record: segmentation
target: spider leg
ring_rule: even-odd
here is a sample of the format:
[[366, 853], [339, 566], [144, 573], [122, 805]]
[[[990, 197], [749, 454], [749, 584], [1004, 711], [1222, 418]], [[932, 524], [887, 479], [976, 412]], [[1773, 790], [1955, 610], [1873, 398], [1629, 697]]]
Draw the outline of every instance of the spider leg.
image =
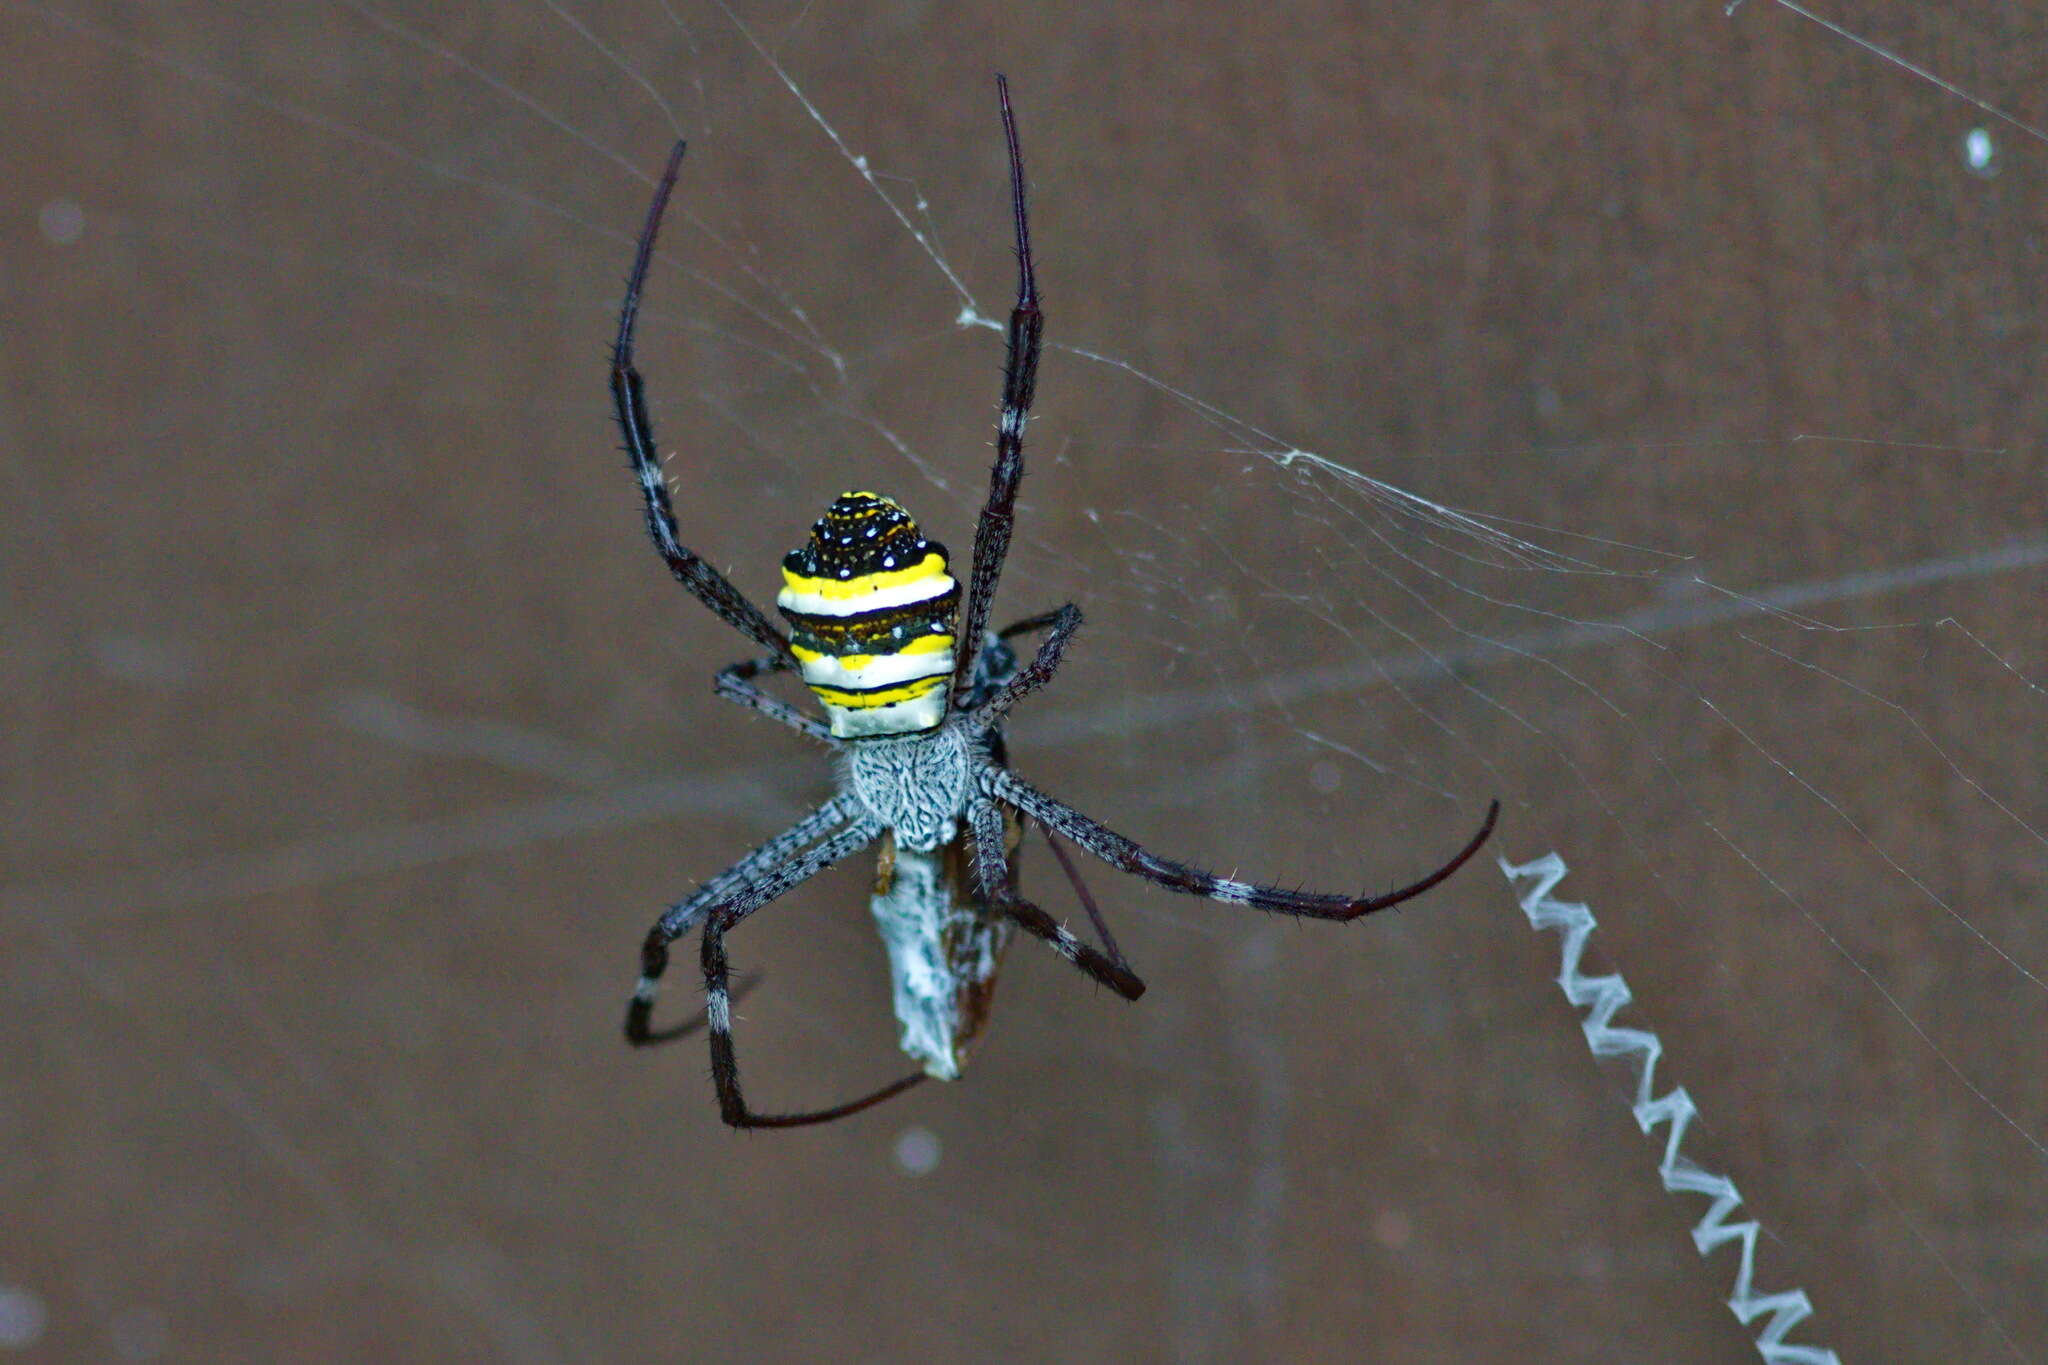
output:
[[719, 696], [755, 710], [782, 724], [816, 739], [830, 741], [832, 737], [826, 724], [805, 715], [795, 707], [769, 695], [752, 684], [751, 679], [765, 672], [775, 672], [787, 667], [780, 659], [772, 657], [740, 662], [726, 667], [716, 675], [714, 687]]
[[980, 649], [1010, 539], [1016, 495], [1023, 468], [1023, 432], [1034, 395], [1043, 321], [1039, 305], [1031, 254], [1021, 153], [1005, 79], [998, 75], [998, 92], [1008, 152], [1019, 274], [1018, 294], [1007, 329], [1007, 352], [996, 446], [988, 497], [977, 521], [972, 566], [958, 648], [954, 701], [962, 700], [972, 682], [974, 654]]
[[984, 631], [981, 648], [972, 661], [972, 672], [966, 685], [952, 701], [953, 708], [963, 712], [974, 712], [998, 693], [1002, 687], [1017, 671], [1016, 655], [1008, 643], [1012, 638], [1047, 628], [1058, 620], [1058, 612], [1047, 612], [1014, 623], [998, 632]]
[[1032, 662], [1014, 674], [997, 693], [975, 711], [970, 721], [978, 730], [1001, 724], [1010, 709], [1018, 702], [1050, 681], [1060, 664], [1065, 647], [1082, 622], [1082, 613], [1078, 607], [1070, 603], [1054, 612], [1051, 632], [1041, 644]]
[[1293, 891], [1227, 879], [1156, 855], [1082, 813], [1029, 786], [1001, 768], [984, 768], [985, 781], [993, 794], [1118, 870], [1134, 874], [1172, 891], [1201, 896], [1225, 903], [1321, 919], [1348, 921], [1411, 899], [1440, 884], [1479, 851], [1493, 830], [1499, 814], [1499, 801], [1494, 801], [1476, 834], [1448, 862], [1414, 883], [1383, 895], [1359, 898]]
[[621, 310], [619, 330], [613, 353], [610, 382], [616, 415], [643, 492], [648, 533], [675, 577], [695, 596], [730, 625], [771, 652], [788, 667], [796, 666], [786, 638], [729, 580], [681, 544], [645, 400], [642, 379], [634, 363], [634, 337], [640, 297], [651, 262], [656, 237], [686, 146], [680, 140], [673, 148], [645, 220]]
[[1042, 825], [1038, 825], [1042, 837], [1058, 863], [1108, 952], [1113, 956], [1121, 958], [1120, 950], [1108, 925], [1092, 895], [1087, 888], [1071, 858], [1049, 829]]
[[766, 904], [830, 865], [869, 846], [879, 834], [875, 825], [864, 822], [851, 826], [800, 857], [791, 860], [758, 883], [712, 909], [704, 920], [701, 947], [712, 1070], [723, 1119], [729, 1125], [742, 1128], [803, 1126], [835, 1120], [876, 1105], [927, 1079], [921, 1070], [852, 1101], [822, 1110], [782, 1114], [762, 1114], [749, 1109], [742, 1091], [732, 1036], [727, 957], [723, 944], [724, 935], [760, 905]]
[[[640, 1041], [645, 1045], [657, 1045], [694, 1035], [706, 1026], [707, 1020], [702, 1014], [688, 1018], [666, 1029], [650, 1032]], [[753, 992], [765, 978], [765, 972], [753, 972], [742, 975], [734, 984], [730, 994], [731, 1003], [737, 1005]]]
[[698, 891], [669, 908], [650, 930], [642, 946], [642, 971], [629, 1004], [624, 1026], [625, 1038], [636, 1047], [660, 1043], [693, 1032], [699, 1021], [690, 1021], [656, 1033], [649, 1024], [660, 978], [668, 966], [668, 943], [690, 931], [711, 908], [762, 882], [798, 852], [852, 817], [854, 808], [845, 798], [835, 798], [707, 881]]
[[989, 797], [977, 796], [970, 800], [968, 814], [972, 823], [976, 874], [984, 901], [1011, 917], [1022, 928], [1043, 940], [1075, 966], [1128, 1001], [1135, 1001], [1143, 995], [1147, 987], [1103, 930], [1110, 950], [1107, 954], [1079, 940], [1037, 905], [1016, 896], [1009, 888], [1007, 862], [1003, 849], [1003, 826], [1001, 810]]
[[998, 639], [1005, 642], [1019, 635], [1031, 633], [1052, 626], [1058, 619], [1059, 613], [1056, 609], [1017, 621], [997, 632]]

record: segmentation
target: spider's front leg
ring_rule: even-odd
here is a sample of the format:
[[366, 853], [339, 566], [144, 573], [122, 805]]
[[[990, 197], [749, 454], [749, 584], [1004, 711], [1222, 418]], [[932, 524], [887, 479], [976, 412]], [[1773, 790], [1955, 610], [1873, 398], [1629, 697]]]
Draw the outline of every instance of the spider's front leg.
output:
[[1018, 289], [1006, 332], [1007, 347], [994, 461], [987, 498], [978, 519], [957, 654], [958, 669], [953, 701], [963, 701], [974, 676], [973, 661], [981, 646], [1011, 535], [1017, 492], [1024, 466], [1024, 430], [1034, 398], [1043, 324], [1031, 251], [1021, 151], [1004, 77], [997, 78], [1010, 170], [1013, 214], [1019, 268]]
[[644, 221], [621, 310], [610, 375], [614, 412], [642, 490], [647, 528], [656, 548], [676, 579], [717, 615], [791, 667], [796, 664], [787, 639], [730, 580], [681, 543], [657, 448], [642, 379], [635, 363], [634, 343], [640, 300], [651, 262], [658, 232], [686, 147], [679, 141], [673, 148]]

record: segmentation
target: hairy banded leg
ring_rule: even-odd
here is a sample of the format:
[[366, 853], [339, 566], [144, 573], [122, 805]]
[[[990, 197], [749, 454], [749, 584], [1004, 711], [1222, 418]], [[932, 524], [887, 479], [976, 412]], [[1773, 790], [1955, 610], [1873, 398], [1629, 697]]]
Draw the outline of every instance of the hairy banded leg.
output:
[[1024, 929], [1043, 940], [1075, 966], [1128, 1001], [1138, 1000], [1147, 987], [1113, 945], [1107, 955], [1078, 939], [1035, 904], [1017, 897], [1010, 888], [1003, 846], [1003, 822], [1000, 808], [989, 798], [978, 795], [970, 799], [968, 813], [972, 824], [976, 874], [983, 901], [1011, 917]]
[[977, 710], [999, 692], [1001, 688], [1017, 671], [1016, 655], [1008, 643], [1014, 637], [1047, 628], [1057, 620], [1057, 612], [1047, 612], [1012, 624], [997, 632], [984, 632], [982, 646], [972, 662], [973, 671], [964, 689], [956, 689], [953, 705], [956, 710], [970, 712]]
[[680, 141], [674, 146], [646, 216], [621, 310], [619, 330], [613, 352], [610, 383], [616, 415], [643, 492], [647, 527], [655, 546], [675, 577], [694, 595], [729, 624], [765, 648], [788, 667], [796, 666], [786, 638], [729, 580], [681, 544], [645, 400], [642, 379], [634, 363], [634, 337], [640, 297], [649, 269], [657, 233], [687, 145]]
[[[1045, 629], [1056, 623], [1057, 612], [1046, 612], [1011, 624], [998, 632], [984, 632], [982, 647], [973, 660], [973, 673], [966, 687], [953, 699], [953, 708], [963, 713], [972, 713], [994, 697], [1018, 670], [1017, 658], [1009, 642], [1019, 636]], [[1006, 761], [1001, 752], [999, 727], [987, 727], [998, 761]]]
[[689, 931], [712, 908], [765, 881], [792, 856], [852, 818], [855, 806], [848, 798], [838, 796], [703, 884], [698, 891], [668, 909], [648, 932], [641, 951], [642, 971], [629, 1004], [624, 1026], [625, 1038], [635, 1046], [658, 1044], [692, 1032], [699, 1022], [694, 1020], [658, 1032], [650, 1029], [650, 1018], [660, 979], [668, 964], [668, 944]]
[[[689, 1037], [706, 1027], [708, 1021], [705, 1015], [699, 1014], [687, 1018], [668, 1028], [650, 1033], [639, 1042], [643, 1045], [658, 1045]], [[765, 980], [765, 973], [757, 971], [741, 975], [734, 983], [730, 993], [730, 1003], [735, 1006], [744, 1001]]]
[[782, 724], [816, 739], [830, 741], [832, 737], [827, 724], [805, 715], [795, 707], [769, 695], [753, 685], [751, 680], [762, 673], [778, 671], [785, 667], [781, 660], [772, 657], [730, 664], [716, 675], [714, 687], [719, 696], [755, 710]]
[[954, 698], [956, 704], [965, 698], [972, 679], [974, 655], [980, 649], [1010, 539], [1016, 495], [1023, 468], [1023, 432], [1034, 395], [1043, 324], [1031, 255], [1021, 153], [1005, 81], [999, 74], [997, 81], [1008, 154], [1019, 270], [1018, 295], [1008, 323], [1006, 359], [996, 446], [988, 497], [978, 519], [973, 550], [973, 561], [959, 641]]
[[821, 1110], [783, 1114], [763, 1114], [752, 1111], [744, 1100], [732, 1037], [728, 981], [729, 967], [722, 937], [755, 909], [779, 897], [832, 864], [870, 845], [880, 833], [874, 825], [863, 822], [847, 829], [803, 855], [786, 862], [766, 880], [712, 908], [705, 918], [701, 944], [712, 1071], [724, 1122], [735, 1127], [791, 1127], [824, 1122], [851, 1115], [888, 1099], [927, 1078], [919, 1071], [850, 1102]]
[[999, 640], [1006, 642], [1019, 635], [1026, 634], [1050, 627], [1057, 621], [1060, 612], [1056, 609], [1016, 621], [997, 632]]
[[1110, 955], [1120, 960], [1125, 960], [1104, 917], [1070, 857], [1049, 829], [1042, 825], [1037, 825], [1046, 846], [1050, 849], [1070, 885], [1075, 892], [1103, 944]]
[[1041, 644], [1032, 662], [1012, 676], [999, 691], [973, 713], [970, 723], [980, 730], [1000, 724], [1014, 705], [1049, 682], [1060, 664], [1065, 647], [1082, 622], [1082, 613], [1078, 607], [1070, 603], [1060, 608], [1053, 616], [1051, 632]]
[[1270, 911], [1345, 922], [1417, 897], [1445, 880], [1474, 855], [1491, 834], [1499, 814], [1499, 801], [1494, 801], [1478, 831], [1456, 855], [1421, 880], [1384, 895], [1360, 898], [1293, 891], [1228, 879], [1154, 855], [1131, 840], [1037, 790], [1002, 769], [992, 766], [982, 769], [987, 790], [1112, 866], [1174, 891]]

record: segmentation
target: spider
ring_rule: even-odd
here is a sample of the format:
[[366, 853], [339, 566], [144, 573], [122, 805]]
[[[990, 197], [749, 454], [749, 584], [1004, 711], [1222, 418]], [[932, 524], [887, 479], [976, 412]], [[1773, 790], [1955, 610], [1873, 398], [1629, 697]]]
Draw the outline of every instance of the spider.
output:
[[[634, 357], [635, 321], [655, 242], [686, 146], [674, 146], [643, 223], [622, 309], [609, 380], [617, 417], [644, 496], [647, 529], [669, 569], [701, 602], [768, 653], [718, 672], [715, 692], [831, 747], [838, 791], [815, 811], [754, 850], [662, 915], [647, 934], [623, 1031], [636, 1047], [672, 1040], [706, 1024], [721, 1117], [736, 1128], [795, 1127], [843, 1118], [889, 1099], [928, 1078], [956, 1079], [986, 1019], [999, 961], [1014, 931], [1020, 928], [1129, 1002], [1145, 991], [1052, 834], [1057, 834], [1112, 867], [1174, 891], [1273, 912], [1346, 922], [1412, 899], [1441, 883], [1480, 850], [1499, 817], [1497, 800], [1467, 844], [1436, 871], [1398, 890], [1367, 898], [1293, 891], [1227, 879], [1157, 855], [1020, 779], [1008, 766], [1002, 726], [1015, 705], [1050, 682], [1083, 616], [1072, 603], [992, 632], [989, 617], [1011, 533], [1043, 323], [1030, 248], [1022, 158], [1006, 82], [997, 76], [1019, 266], [988, 496], [978, 518], [964, 606], [943, 545], [925, 538], [900, 503], [869, 491], [845, 493], [830, 505], [804, 545], [785, 556], [778, 606], [792, 627], [787, 637], [723, 575], [681, 544]], [[732, 1035], [727, 935], [750, 915], [834, 864], [880, 843], [871, 908], [890, 960], [901, 1047], [922, 1069], [859, 1098], [824, 1109], [771, 1114], [754, 1110], [743, 1093]], [[1019, 892], [1014, 857], [1026, 820], [1040, 825], [1096, 926], [1101, 948], [1080, 940]], [[704, 1016], [660, 1031], [650, 1017], [672, 942], [700, 925]], [[822, 704], [824, 723], [759, 690], [756, 678], [794, 670]], [[1008, 641], [1046, 631], [1032, 661], [1020, 668]]]

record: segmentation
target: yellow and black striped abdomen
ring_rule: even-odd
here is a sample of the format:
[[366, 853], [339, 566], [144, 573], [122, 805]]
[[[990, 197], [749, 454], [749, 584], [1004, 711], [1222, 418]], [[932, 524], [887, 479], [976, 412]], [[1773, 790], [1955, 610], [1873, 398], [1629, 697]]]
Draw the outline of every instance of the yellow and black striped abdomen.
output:
[[923, 538], [911, 516], [894, 500], [868, 492], [849, 492], [838, 497], [815, 526], [807, 543], [785, 557], [778, 606], [792, 624], [791, 644], [804, 679], [825, 706], [834, 735], [848, 738], [913, 733], [935, 728], [946, 715], [960, 588], [948, 572], [945, 546]]

